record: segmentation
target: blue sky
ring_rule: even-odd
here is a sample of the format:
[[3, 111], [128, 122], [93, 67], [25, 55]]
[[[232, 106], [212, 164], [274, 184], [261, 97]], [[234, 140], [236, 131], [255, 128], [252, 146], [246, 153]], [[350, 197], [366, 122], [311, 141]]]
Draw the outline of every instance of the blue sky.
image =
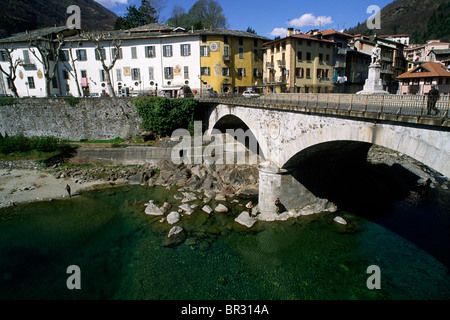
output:
[[[259, 35], [271, 38], [277, 35], [284, 35], [288, 26], [306, 32], [312, 29], [330, 29], [341, 30], [345, 28], [356, 26], [359, 22], [363, 23], [372, 14], [367, 12], [367, 8], [372, 5], [382, 8], [394, 0], [352, 0], [348, 1], [330, 0], [314, 1], [292, 0], [271, 1], [267, 0], [218, 0], [224, 11], [230, 29], [247, 30], [247, 27], [252, 27]], [[120, 16], [126, 13], [126, 5], [133, 5], [140, 6], [141, 0], [95, 0]], [[182, 6], [188, 11], [197, 0], [159, 0], [166, 3], [161, 19], [163, 23], [171, 16], [171, 12], [174, 5]]]

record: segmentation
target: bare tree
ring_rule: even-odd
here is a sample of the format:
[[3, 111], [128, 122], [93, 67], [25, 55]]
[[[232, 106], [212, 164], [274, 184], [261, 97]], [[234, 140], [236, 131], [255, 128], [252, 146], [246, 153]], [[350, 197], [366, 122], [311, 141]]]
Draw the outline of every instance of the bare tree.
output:
[[[114, 67], [116, 62], [120, 56], [120, 48], [122, 44], [122, 41], [114, 38], [110, 39], [110, 35], [105, 32], [99, 31], [90, 31], [88, 32], [82, 32], [80, 35], [81, 38], [94, 43], [97, 56], [101, 63], [103, 68], [108, 89], [110, 96], [116, 97], [115, 92], [112, 84], [110, 72]], [[111, 44], [114, 48], [114, 55], [109, 65], [105, 63], [106, 57], [103, 53], [105, 50], [102, 44], [108, 41], [111, 41]]]
[[6, 45], [2, 49], [0, 54], [4, 55], [2, 60], [6, 60], [9, 64], [9, 72], [6, 72], [0, 64], [0, 71], [7, 76], [7, 80], [11, 88], [11, 90], [16, 98], [19, 97], [16, 86], [15, 85], [15, 81], [17, 77], [16, 72], [19, 65], [22, 61], [21, 59], [17, 59], [16, 61], [13, 61], [12, 57], [12, 53], [15, 49], [12, 45], [9, 49]]
[[[46, 92], [46, 96], [49, 97], [51, 92], [50, 84], [56, 74], [59, 61], [60, 57], [59, 55], [60, 49], [64, 43], [62, 34], [57, 34], [56, 44], [52, 36], [53, 35], [41, 36], [34, 39], [29, 35], [28, 41], [28, 45], [30, 50], [38, 61], [42, 64], [43, 68], [46, 85], [45, 88]], [[34, 50], [37, 49], [38, 53]]]
[[148, 2], [152, 8], [154, 8], [156, 12], [154, 15], [156, 22], [161, 22], [161, 20], [163, 20], [161, 16], [162, 11], [166, 8], [167, 4], [167, 0], [148, 0]]
[[[77, 68], [76, 67], [76, 63], [78, 60], [78, 58], [75, 58], [73, 54], [73, 46], [70, 42], [68, 51], [69, 55], [67, 60], [62, 60], [65, 68], [74, 79], [76, 83], [78, 93], [79, 97], [82, 97], [82, 92], [78, 78]], [[69, 66], [65, 63], [67, 62], [71, 65]]]

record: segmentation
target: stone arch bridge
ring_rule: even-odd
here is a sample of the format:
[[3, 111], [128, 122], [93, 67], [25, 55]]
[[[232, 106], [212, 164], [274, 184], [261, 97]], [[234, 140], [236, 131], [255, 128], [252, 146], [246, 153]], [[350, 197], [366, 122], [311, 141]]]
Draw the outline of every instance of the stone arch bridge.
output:
[[206, 99], [201, 101], [205, 111], [209, 134], [214, 128], [223, 129], [240, 128], [249, 130], [259, 144], [259, 153], [266, 161], [260, 164], [259, 205], [261, 211], [275, 212], [274, 200], [278, 195], [282, 195], [284, 204], [288, 210], [301, 207], [311, 202], [314, 196], [301, 182], [303, 177], [308, 175], [308, 162], [304, 160], [315, 153], [314, 162], [328, 160], [327, 165], [336, 162], [345, 162], [350, 166], [367, 161], [367, 153], [371, 146], [375, 144], [408, 155], [445, 176], [450, 178], [450, 133], [448, 119], [436, 118], [411, 115], [399, 116], [399, 114], [389, 114], [365, 111], [329, 109], [324, 108], [264, 103], [259, 102], [255, 103], [257, 99], [250, 99], [235, 101], [229, 100], [225, 101]]

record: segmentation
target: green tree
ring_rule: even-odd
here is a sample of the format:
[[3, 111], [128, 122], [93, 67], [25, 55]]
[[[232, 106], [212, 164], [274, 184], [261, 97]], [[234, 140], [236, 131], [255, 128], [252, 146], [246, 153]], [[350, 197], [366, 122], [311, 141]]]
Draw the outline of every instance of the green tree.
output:
[[257, 34], [255, 30], [249, 26], [247, 29], [247, 32], [255, 34]]
[[135, 5], [127, 6], [127, 12], [124, 17], [119, 17], [115, 24], [115, 29], [119, 30], [120, 29], [124, 30], [137, 27], [148, 24], [152, 23], [156, 23], [158, 20], [158, 14], [155, 8], [153, 8], [149, 0], [141, 0], [141, 5], [138, 9]]
[[189, 27], [193, 26], [195, 30], [196, 29], [204, 28], [213, 29], [227, 28], [227, 20], [223, 12], [223, 9], [217, 1], [213, 0], [198, 0], [191, 8], [188, 13], [189, 20], [190, 18]]

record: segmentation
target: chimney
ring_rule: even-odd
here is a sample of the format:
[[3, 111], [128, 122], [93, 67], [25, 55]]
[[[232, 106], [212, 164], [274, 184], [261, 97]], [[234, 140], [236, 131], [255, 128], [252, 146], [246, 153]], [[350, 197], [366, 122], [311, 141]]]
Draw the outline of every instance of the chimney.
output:
[[287, 37], [292, 36], [294, 33], [294, 28], [291, 27], [287, 29]]
[[298, 29], [296, 29], [295, 32], [295, 34], [301, 34], [301, 31]]

